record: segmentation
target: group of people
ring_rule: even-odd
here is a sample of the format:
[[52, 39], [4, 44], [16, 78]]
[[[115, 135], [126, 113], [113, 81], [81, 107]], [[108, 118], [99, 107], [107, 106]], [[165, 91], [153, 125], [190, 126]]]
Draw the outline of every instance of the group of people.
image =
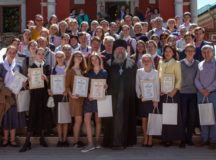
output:
[[[59, 22], [56, 15], [51, 16], [48, 26], [44, 27], [43, 15], [37, 14], [34, 21], [30, 20], [20, 39], [15, 37], [12, 42], [6, 49], [0, 64], [0, 116], [3, 133], [2, 147], [10, 145], [17, 148], [16, 135], [16, 129], [27, 127], [26, 140], [19, 152], [24, 152], [31, 149], [31, 137], [37, 133], [40, 137], [40, 146], [48, 147], [44, 133], [56, 127], [58, 135], [57, 147], [65, 147], [69, 146], [67, 139], [69, 123], [58, 123], [58, 102], [69, 100], [70, 114], [73, 119], [73, 147], [84, 147], [81, 151], [86, 152], [103, 147], [108, 147], [114, 149], [122, 149], [137, 144], [137, 135], [136, 131], [137, 119], [141, 118], [143, 135], [142, 147], [153, 147], [153, 137], [147, 131], [149, 114], [156, 110], [162, 113], [164, 103], [178, 103], [177, 125], [163, 125], [160, 139], [162, 144], [167, 147], [178, 141], [180, 147], [184, 148], [186, 144], [193, 145], [193, 136], [195, 127], [201, 128], [201, 146], [208, 145], [210, 149], [216, 149], [216, 125], [204, 126], [199, 125], [198, 103], [202, 103], [203, 98], [208, 98], [208, 102], [213, 103], [214, 112], [216, 113], [216, 64], [214, 52], [214, 45], [210, 42], [204, 40], [205, 29], [191, 22], [191, 13], [185, 12], [182, 25], [173, 18], [168, 19], [166, 28], [164, 27], [162, 17], [156, 17], [150, 23], [141, 21], [138, 16], [126, 15], [122, 19], [114, 22], [92, 20], [90, 24], [84, 20], [80, 24], [77, 19], [69, 17]], [[106, 79], [106, 94], [112, 96], [113, 117], [100, 118], [98, 114], [97, 101], [89, 96], [84, 98], [73, 94], [74, 76], [81, 76], [93, 79]], [[30, 104], [28, 112], [18, 112], [16, 95], [11, 92], [7, 86], [13, 79], [15, 70], [28, 77], [28, 68], [43, 68], [43, 74], [41, 78], [44, 82], [44, 88], [30, 89]], [[65, 91], [60, 95], [53, 95], [50, 85], [50, 75], [65, 75]], [[154, 97], [148, 101], [143, 95], [142, 84], [145, 80], [153, 82], [154, 90]], [[167, 81], [174, 84], [172, 89], [166, 92], [163, 89], [163, 81], [167, 75], [172, 75], [174, 81]], [[86, 147], [80, 140], [80, 131], [83, 122], [86, 126], [87, 143]], [[47, 107], [47, 101], [51, 95], [54, 99], [55, 107], [51, 108]], [[29, 80], [23, 84], [22, 90], [29, 90]], [[94, 121], [96, 141], [94, 142], [93, 136], [92, 121]], [[99, 141], [103, 130], [103, 142]]]

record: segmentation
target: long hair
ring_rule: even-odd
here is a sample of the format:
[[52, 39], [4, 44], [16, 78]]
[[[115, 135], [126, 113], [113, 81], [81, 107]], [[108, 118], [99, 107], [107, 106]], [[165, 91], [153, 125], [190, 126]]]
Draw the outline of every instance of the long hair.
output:
[[169, 48], [171, 49], [173, 53], [173, 57], [171, 58], [175, 58], [173, 59], [177, 60], [177, 53], [178, 55], [176, 48], [175, 48], [172, 46], [168, 44], [165, 44], [164, 48], [163, 49], [163, 56], [162, 57], [164, 61], [165, 59], [165, 51], [168, 47]]
[[75, 51], [73, 55], [71, 57], [69, 61], [69, 64], [66, 70], [67, 71], [72, 68], [75, 64], [75, 60], [73, 59], [75, 59], [75, 55], [79, 54], [80, 55], [82, 56], [82, 60], [80, 64], [81, 73], [84, 74], [85, 74], [87, 70], [87, 66], [85, 57], [83, 55], [80, 51]]
[[103, 61], [101, 57], [95, 52], [93, 52], [88, 58], [88, 65], [87, 72], [88, 72], [94, 69], [94, 67], [92, 63], [91, 62], [91, 58], [95, 56], [95, 58], [96, 56], [99, 61], [100, 70], [101, 69], [103, 69]]
[[[144, 46], [144, 50], [142, 54], [145, 54], [146, 52], [146, 43], [142, 40], [138, 40], [136, 46], [139, 44], [142, 44]], [[137, 48], [136, 49], [135, 60], [137, 63], [139, 55]]]

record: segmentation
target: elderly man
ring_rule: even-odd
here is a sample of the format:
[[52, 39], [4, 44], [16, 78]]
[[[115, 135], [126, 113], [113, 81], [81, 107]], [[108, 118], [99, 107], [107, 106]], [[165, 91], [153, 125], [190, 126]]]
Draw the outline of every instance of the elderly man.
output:
[[135, 88], [136, 66], [133, 60], [129, 59], [127, 55], [128, 54], [126, 50], [127, 46], [126, 42], [123, 40], [115, 40], [113, 47], [113, 57], [110, 61], [108, 69], [108, 94], [112, 95], [113, 112], [114, 116], [111, 118], [104, 118], [104, 138], [103, 145], [106, 147], [111, 147], [114, 149], [123, 149], [128, 146], [136, 144], [136, 122], [135, 103], [135, 99], [136, 95]]
[[[198, 95], [198, 103], [202, 103], [204, 97], [208, 97], [209, 102], [212, 103], [213, 103], [214, 113], [216, 113], [216, 61], [214, 55], [214, 50], [212, 46], [210, 45], [204, 45], [201, 49], [204, 60], [200, 62], [198, 66], [198, 71], [195, 80], [195, 84], [198, 90], [199, 90]], [[209, 142], [209, 149], [216, 149], [216, 125], [213, 125], [209, 126], [202, 126], [201, 129], [202, 144], [200, 145], [205, 145]]]
[[164, 32], [168, 32], [167, 29], [166, 30], [163, 26], [163, 18], [161, 17], [156, 17], [155, 20], [155, 28], [154, 28], [148, 32], [148, 35], [147, 35], [150, 40], [150, 38], [153, 34], [157, 34], [160, 38], [160, 35]]
[[113, 57], [112, 52], [113, 44], [115, 40], [112, 36], [105, 36], [103, 40], [103, 45], [105, 46], [105, 50], [101, 52], [101, 54], [103, 57], [103, 64], [105, 69], [107, 69], [108, 65], [107, 62]]

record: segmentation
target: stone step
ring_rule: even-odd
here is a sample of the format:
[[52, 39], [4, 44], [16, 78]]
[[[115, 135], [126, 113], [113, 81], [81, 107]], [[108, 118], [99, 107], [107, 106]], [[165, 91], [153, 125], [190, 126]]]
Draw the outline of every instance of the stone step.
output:
[[[56, 136], [48, 136], [50, 137], [45, 137], [46, 140], [48, 144], [53, 145], [57, 144], [58, 140], [58, 137]], [[39, 137], [31, 137], [31, 143], [34, 144], [39, 144]], [[25, 141], [25, 137], [23, 136], [17, 136], [17, 141], [21, 144], [23, 144]], [[198, 135], [194, 135], [193, 138], [193, 142], [196, 143], [200, 142], [200, 136]], [[138, 136], [137, 139], [137, 144], [142, 144], [143, 140], [143, 136]], [[159, 137], [155, 137], [154, 139], [153, 137], [154, 144], [160, 143], [160, 139]], [[85, 143], [87, 143], [87, 138], [85, 137], [80, 137], [80, 140]], [[71, 144], [72, 144], [73, 138], [74, 137], [69, 136], [68, 138], [68, 142]], [[102, 141], [103, 140], [103, 136], [101, 136], [100, 141]], [[94, 136], [94, 140], [95, 142], [95, 138]]]

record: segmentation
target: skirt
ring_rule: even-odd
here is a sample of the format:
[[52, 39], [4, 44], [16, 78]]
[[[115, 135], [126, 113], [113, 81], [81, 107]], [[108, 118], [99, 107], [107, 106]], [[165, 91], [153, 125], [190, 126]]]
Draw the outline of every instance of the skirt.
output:
[[6, 129], [10, 130], [11, 129], [15, 129], [24, 128], [26, 125], [25, 112], [17, 112], [17, 108], [14, 104], [5, 114], [3, 118], [2, 125], [3, 128]]
[[84, 113], [97, 113], [98, 112], [97, 107], [97, 101], [96, 100], [90, 101], [87, 99], [85, 99], [84, 104]]
[[138, 115], [143, 118], [144, 116], [144, 118], [148, 118], [149, 113], [152, 113], [153, 111], [153, 102], [151, 101], [147, 101], [141, 102], [143, 101], [139, 100]]

